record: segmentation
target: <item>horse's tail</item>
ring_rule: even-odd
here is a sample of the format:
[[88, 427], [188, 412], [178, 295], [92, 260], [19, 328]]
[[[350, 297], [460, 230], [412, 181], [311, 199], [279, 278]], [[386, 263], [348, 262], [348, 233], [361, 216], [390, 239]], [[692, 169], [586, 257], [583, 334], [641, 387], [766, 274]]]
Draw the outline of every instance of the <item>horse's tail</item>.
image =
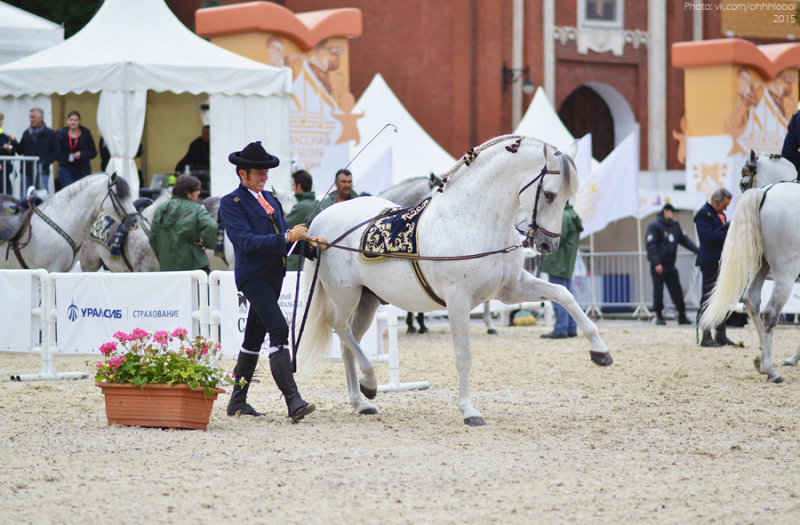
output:
[[740, 298], [748, 284], [758, 271], [761, 265], [763, 246], [760, 219], [760, 208], [764, 189], [756, 188], [745, 192], [738, 202], [727, 234], [722, 253], [718, 278], [712, 294], [707, 301], [699, 324], [702, 329], [710, 329], [724, 322], [730, 309]]
[[[328, 314], [332, 311], [333, 305], [330, 300], [321, 281], [317, 280], [315, 284], [307, 317], [297, 353], [297, 370], [301, 375], [310, 372], [322, 359], [331, 342], [332, 336], [332, 328], [328, 321]], [[311, 287], [314, 276], [313, 265], [307, 264], [301, 276], [301, 297], [308, 297], [308, 291]]]

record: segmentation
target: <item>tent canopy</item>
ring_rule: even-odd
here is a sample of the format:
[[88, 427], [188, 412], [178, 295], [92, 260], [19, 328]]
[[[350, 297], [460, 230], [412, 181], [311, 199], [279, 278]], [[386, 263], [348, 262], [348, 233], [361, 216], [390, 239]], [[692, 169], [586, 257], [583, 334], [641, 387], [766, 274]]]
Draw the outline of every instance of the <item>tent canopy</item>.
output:
[[[252, 140], [261, 140], [270, 145], [270, 151], [282, 158], [289, 159], [289, 96], [291, 92], [291, 71], [287, 68], [276, 68], [253, 61], [209, 43], [188, 30], [174, 15], [162, 0], [106, 0], [92, 20], [79, 32], [64, 42], [19, 60], [0, 66], [0, 96], [26, 97], [67, 93], [100, 92], [97, 123], [113, 157], [107, 170], [123, 173], [134, 191], [138, 193], [138, 178], [132, 158], [138, 147], [144, 124], [147, 90], [197, 94], [206, 93], [210, 96], [211, 154], [212, 193], [220, 193], [229, 187], [215, 188], [214, 173], [226, 160], [214, 162], [216, 158], [242, 147]], [[236, 124], [247, 121], [247, 126]]]
[[0, 64], [6, 63], [49, 47], [63, 41], [64, 30], [62, 26], [18, 8], [0, 1]]
[[290, 71], [264, 65], [209, 43], [188, 30], [173, 14], [162, 0], [106, 0], [97, 13], [82, 30], [64, 42], [14, 62], [0, 66], [0, 95], [24, 95], [98, 92], [103, 90], [122, 91], [145, 90], [217, 94], [261, 95], [286, 94], [291, 92]]

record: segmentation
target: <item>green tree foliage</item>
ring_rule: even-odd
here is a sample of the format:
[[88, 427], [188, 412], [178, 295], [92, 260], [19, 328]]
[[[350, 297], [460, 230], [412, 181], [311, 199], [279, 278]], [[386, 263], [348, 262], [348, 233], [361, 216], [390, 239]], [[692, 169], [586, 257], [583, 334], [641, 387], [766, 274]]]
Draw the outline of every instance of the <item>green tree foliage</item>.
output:
[[64, 26], [65, 31], [64, 38], [68, 38], [83, 28], [94, 15], [102, 4], [104, 0], [3, 0], [9, 4]]

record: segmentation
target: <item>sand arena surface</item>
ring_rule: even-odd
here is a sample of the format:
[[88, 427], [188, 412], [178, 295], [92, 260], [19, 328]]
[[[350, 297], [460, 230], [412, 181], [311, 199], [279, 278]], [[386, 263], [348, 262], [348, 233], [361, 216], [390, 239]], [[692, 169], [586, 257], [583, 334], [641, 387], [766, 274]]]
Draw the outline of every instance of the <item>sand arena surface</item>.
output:
[[[465, 426], [457, 409], [457, 381], [449, 331], [444, 326], [427, 335], [400, 335], [401, 380], [431, 382], [430, 390], [378, 394], [379, 416], [358, 416], [348, 404], [342, 363], [323, 363], [312, 375], [299, 381], [302, 397], [317, 404], [317, 412], [296, 426], [285, 417], [285, 405], [265, 368], [251, 390], [251, 404], [269, 414], [261, 419], [226, 417], [227, 393], [216, 402], [208, 431], [175, 431], [106, 425], [103, 397], [90, 379], [18, 383], [7, 381], [10, 374], [39, 372], [38, 355], [0, 353], [0, 523], [390, 523], [800, 523], [800, 409], [800, 368], [781, 368], [785, 384], [767, 384], [751, 365], [757, 347], [753, 328], [729, 329], [730, 338], [745, 341], [747, 348], [702, 349], [695, 344], [695, 328], [600, 320], [601, 333], [616, 361], [609, 369], [591, 364], [586, 339], [540, 340], [547, 327], [501, 327], [499, 336], [487, 336], [481, 326], [473, 326], [472, 400], [489, 424], [476, 429]], [[781, 361], [795, 350], [800, 334], [798, 327], [778, 327], [775, 338], [776, 358]], [[86, 356], [59, 356], [58, 371], [92, 370]], [[378, 364], [379, 381], [388, 382], [388, 365]]]

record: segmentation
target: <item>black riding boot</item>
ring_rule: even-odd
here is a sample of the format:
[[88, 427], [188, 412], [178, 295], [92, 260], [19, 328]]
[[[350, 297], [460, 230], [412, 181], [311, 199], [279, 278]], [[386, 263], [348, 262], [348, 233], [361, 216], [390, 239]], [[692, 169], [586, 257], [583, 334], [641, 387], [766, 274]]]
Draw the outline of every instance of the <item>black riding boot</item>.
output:
[[723, 346], [716, 341], [715, 341], [711, 334], [711, 330], [703, 330], [702, 341], [701, 339], [700, 346], [706, 347], [718, 347]]
[[656, 311], [655, 324], [658, 325], [665, 325], [666, 323], [663, 317], [662, 312], [663, 311]]
[[407, 331], [406, 333], [411, 334], [417, 333], [416, 332], [416, 328], [414, 327], [413, 320], [413, 314], [412, 312], [408, 312], [406, 317]]
[[722, 346], [727, 345], [737, 346], [737, 343], [727, 338], [726, 331], [726, 326], [724, 322], [716, 327], [716, 336], [715, 340], [718, 344]]
[[691, 322], [686, 316], [685, 310], [681, 310], [680, 312], [679, 310], [678, 320], [678, 324], [681, 325], [689, 325], [692, 323]]
[[257, 353], [253, 354], [240, 351], [238, 355], [236, 366], [234, 368], [233, 374], [237, 382], [243, 377], [247, 383], [243, 386], [235, 384], [227, 407], [227, 413], [229, 416], [238, 415], [263, 416], [264, 414], [258, 412], [250, 405], [246, 401], [247, 394], [259, 357]]
[[418, 333], [423, 334], [428, 333], [428, 329], [425, 325], [425, 320], [424, 313], [420, 312], [419, 311], [416, 318], [419, 325], [419, 329]]
[[293, 423], [296, 423], [315, 410], [315, 405], [307, 403], [301, 398], [293, 377], [293, 367], [289, 350], [285, 347], [280, 347], [280, 349], [270, 354], [269, 358], [271, 371], [276, 384], [284, 396], [287, 405], [289, 418], [290, 416]]

